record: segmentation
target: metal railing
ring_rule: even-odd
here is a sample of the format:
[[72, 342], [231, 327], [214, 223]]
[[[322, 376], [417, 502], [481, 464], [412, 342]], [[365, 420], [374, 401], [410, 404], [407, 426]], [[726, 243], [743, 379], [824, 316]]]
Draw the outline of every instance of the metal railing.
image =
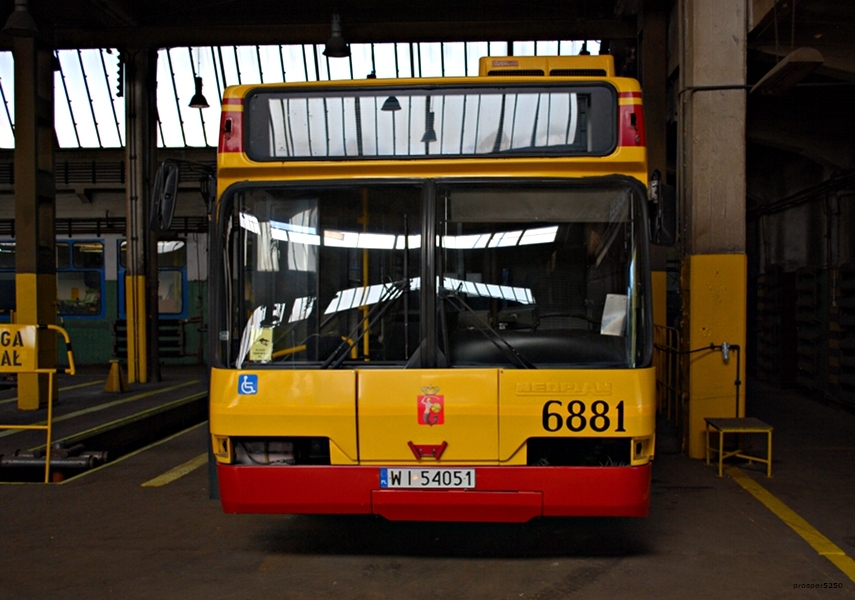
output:
[[[50, 482], [50, 462], [51, 454], [54, 380], [57, 373], [75, 374], [75, 368], [70, 337], [64, 328], [54, 325], [34, 325], [0, 324], [0, 352], [4, 355], [0, 363], [0, 373], [31, 374], [47, 373], [49, 377], [48, 382], [47, 413], [45, 422], [30, 425], [18, 424], [0, 425], [0, 430], [42, 430], [46, 432], [45, 460], [45, 484]], [[37, 330], [54, 330], [65, 339], [69, 368], [37, 368]]]

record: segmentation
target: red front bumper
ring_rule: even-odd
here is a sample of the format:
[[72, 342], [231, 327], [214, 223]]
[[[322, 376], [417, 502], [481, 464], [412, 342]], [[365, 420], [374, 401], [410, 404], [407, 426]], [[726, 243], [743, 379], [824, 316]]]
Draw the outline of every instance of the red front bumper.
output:
[[651, 469], [650, 464], [639, 467], [476, 467], [477, 490], [436, 490], [380, 489], [379, 467], [295, 466], [281, 467], [217, 465], [223, 510], [228, 513], [319, 514], [376, 514], [391, 520], [508, 522], [524, 522], [538, 516], [647, 516], [649, 510]]

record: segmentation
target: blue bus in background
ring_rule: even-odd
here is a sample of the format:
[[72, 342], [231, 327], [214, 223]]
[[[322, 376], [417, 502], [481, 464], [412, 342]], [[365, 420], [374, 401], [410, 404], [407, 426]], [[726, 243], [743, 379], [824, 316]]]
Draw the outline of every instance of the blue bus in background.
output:
[[[111, 358], [126, 358], [125, 285], [127, 243], [124, 236], [109, 234], [99, 238], [85, 237], [64, 237], [56, 239], [57, 295], [57, 320], [69, 333], [74, 343], [76, 363], [81, 364], [106, 364]], [[204, 360], [203, 327], [206, 300], [205, 275], [198, 266], [208, 260], [200, 252], [206, 252], [207, 240], [204, 234], [190, 233], [184, 237], [158, 241], [158, 304], [160, 327], [159, 344], [161, 364], [194, 364]], [[8, 322], [16, 306], [15, 277], [15, 239], [0, 240], [0, 322]], [[194, 268], [188, 269], [188, 257], [192, 258]]]

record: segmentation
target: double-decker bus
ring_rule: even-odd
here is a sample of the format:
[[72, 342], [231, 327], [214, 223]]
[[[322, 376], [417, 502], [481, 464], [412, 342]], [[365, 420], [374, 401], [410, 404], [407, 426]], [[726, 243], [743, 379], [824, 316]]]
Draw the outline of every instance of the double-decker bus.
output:
[[615, 76], [612, 56], [483, 58], [478, 78], [375, 79], [230, 87], [224, 93], [210, 247], [210, 431], [223, 509], [230, 513], [376, 514], [392, 520], [425, 520], [523, 522], [538, 516], [643, 516], [648, 514], [655, 418], [649, 243], [651, 238], [644, 123], [639, 82]]

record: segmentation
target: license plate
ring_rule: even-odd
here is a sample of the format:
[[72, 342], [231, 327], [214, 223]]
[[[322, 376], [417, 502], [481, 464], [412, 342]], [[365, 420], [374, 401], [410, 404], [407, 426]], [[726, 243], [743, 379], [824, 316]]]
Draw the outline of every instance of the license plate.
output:
[[463, 489], [475, 487], [475, 469], [408, 469], [380, 468], [380, 488], [404, 488]]

